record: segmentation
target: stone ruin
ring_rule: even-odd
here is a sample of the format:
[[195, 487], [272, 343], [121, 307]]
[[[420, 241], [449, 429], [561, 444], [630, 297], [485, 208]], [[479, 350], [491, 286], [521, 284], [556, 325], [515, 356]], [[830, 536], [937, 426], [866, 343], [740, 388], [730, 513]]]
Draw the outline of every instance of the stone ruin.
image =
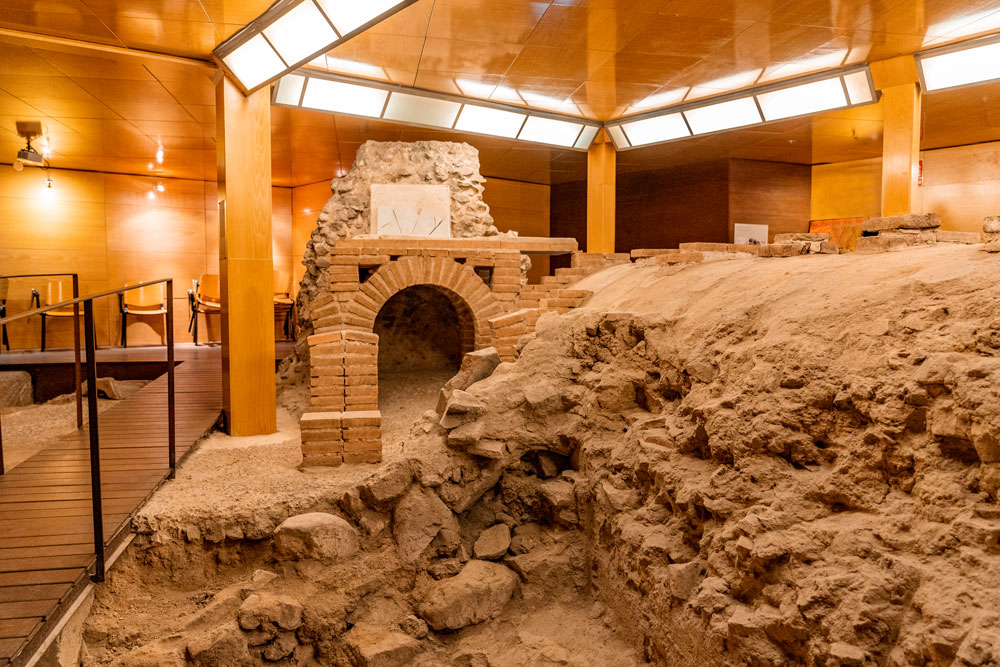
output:
[[464, 143], [432, 141], [410, 142], [385, 142], [367, 141], [358, 150], [355, 162], [348, 174], [331, 182], [332, 195], [318, 216], [317, 225], [308, 242], [303, 260], [306, 272], [302, 280], [297, 306], [297, 317], [301, 332], [312, 332], [312, 302], [322, 294], [329, 279], [330, 249], [338, 240], [372, 233], [371, 186], [386, 184], [410, 184], [445, 185], [449, 187], [451, 199], [451, 234], [452, 238], [491, 237], [499, 235], [483, 197], [485, 179], [480, 173], [478, 149]]

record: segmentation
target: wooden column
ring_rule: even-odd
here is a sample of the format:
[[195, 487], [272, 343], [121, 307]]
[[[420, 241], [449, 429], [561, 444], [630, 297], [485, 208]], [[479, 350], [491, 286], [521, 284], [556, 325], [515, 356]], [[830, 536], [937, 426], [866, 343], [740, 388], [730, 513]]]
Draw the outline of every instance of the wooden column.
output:
[[276, 429], [275, 346], [274, 338], [271, 183], [270, 98], [266, 87], [246, 97], [225, 76], [217, 85], [217, 140], [220, 225], [220, 269], [222, 298], [223, 380], [224, 405], [229, 433], [234, 436], [248, 436], [274, 433]]
[[601, 131], [588, 153], [587, 218], [587, 253], [615, 253], [616, 164], [616, 154], [614, 146], [604, 130]]
[[919, 174], [921, 123], [921, 92], [919, 87], [916, 65], [912, 56], [905, 56], [871, 64], [874, 83], [882, 92], [883, 119], [882, 216], [888, 216], [920, 212], [922, 206], [918, 188]]

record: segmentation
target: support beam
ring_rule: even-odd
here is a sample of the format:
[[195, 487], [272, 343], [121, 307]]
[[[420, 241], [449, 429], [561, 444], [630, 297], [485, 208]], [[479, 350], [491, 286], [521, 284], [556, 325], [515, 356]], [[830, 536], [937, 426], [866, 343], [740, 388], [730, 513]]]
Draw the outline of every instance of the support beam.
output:
[[921, 119], [921, 92], [919, 87], [916, 65], [912, 56], [905, 56], [871, 64], [875, 85], [882, 90], [883, 122], [882, 204], [882, 216], [888, 216], [920, 212], [922, 206], [919, 194], [919, 186]]
[[614, 146], [603, 128], [588, 152], [587, 213], [587, 242], [586, 251], [592, 253], [615, 253], [616, 165], [616, 154]]
[[248, 436], [274, 433], [276, 429], [276, 403], [273, 310], [273, 272], [271, 218], [270, 92], [265, 88], [245, 97], [227, 77], [217, 84], [217, 125], [218, 185], [220, 216], [220, 269], [222, 298], [223, 388], [224, 407], [229, 433], [234, 436]]

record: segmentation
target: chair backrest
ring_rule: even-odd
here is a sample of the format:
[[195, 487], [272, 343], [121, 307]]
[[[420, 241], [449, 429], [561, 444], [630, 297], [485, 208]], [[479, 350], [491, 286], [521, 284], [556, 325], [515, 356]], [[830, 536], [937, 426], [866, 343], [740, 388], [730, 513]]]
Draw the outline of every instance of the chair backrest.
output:
[[[125, 304], [130, 307], [150, 309], [163, 307], [165, 299], [165, 283], [158, 283], [153, 285], [149, 285], [133, 290], [125, 292], [124, 297]], [[138, 283], [134, 282], [126, 282], [125, 286], [128, 287]]]
[[221, 300], [220, 278], [218, 274], [202, 274], [199, 279], [198, 295], [199, 299], [213, 301], [217, 302]]
[[290, 295], [291, 291], [291, 275], [287, 272], [279, 270], [275, 270], [273, 273], [273, 287], [275, 295]]
[[54, 280], [49, 280], [47, 284], [45, 305], [53, 305], [73, 298], [72, 284], [72, 280], [68, 278]]
[[9, 290], [9, 279], [0, 279], [0, 301], [5, 301], [7, 298]]

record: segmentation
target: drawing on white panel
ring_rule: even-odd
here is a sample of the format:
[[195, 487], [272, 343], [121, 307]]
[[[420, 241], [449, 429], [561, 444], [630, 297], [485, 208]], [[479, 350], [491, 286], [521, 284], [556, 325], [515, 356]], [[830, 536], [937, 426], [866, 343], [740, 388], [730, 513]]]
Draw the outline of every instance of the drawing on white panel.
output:
[[380, 236], [417, 236], [439, 238], [451, 238], [450, 209], [451, 205], [450, 188], [445, 185], [391, 184], [372, 184], [371, 192], [372, 229]]

